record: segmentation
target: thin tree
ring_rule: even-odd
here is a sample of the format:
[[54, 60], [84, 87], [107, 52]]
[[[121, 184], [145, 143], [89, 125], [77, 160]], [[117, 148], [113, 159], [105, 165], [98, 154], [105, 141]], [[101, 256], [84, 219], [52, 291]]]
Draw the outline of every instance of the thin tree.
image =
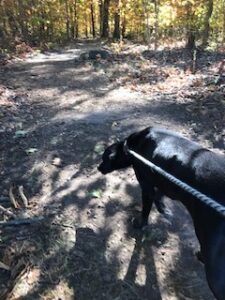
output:
[[74, 33], [73, 38], [78, 38], [79, 34], [78, 19], [78, 15], [77, 0], [74, 0], [73, 2], [74, 12], [74, 16], [73, 27], [73, 31]]
[[93, 38], [97, 37], [96, 36], [95, 23], [94, 9], [93, 0], [92, 0], [90, 5], [91, 15], [92, 32]]
[[150, 37], [151, 33], [150, 24], [149, 12], [148, 5], [148, 1], [144, 0], [142, 1], [143, 5], [144, 12], [145, 22], [145, 30], [144, 39], [145, 41], [149, 46], [150, 42]]
[[116, 8], [115, 6], [114, 22], [114, 27], [113, 38], [116, 39], [120, 39], [121, 34], [120, 25], [120, 0], [116, 0], [115, 4]]
[[69, 41], [70, 35], [70, 24], [69, 9], [68, 0], [65, 0], [65, 5], [66, 21], [66, 30], [67, 38]]
[[103, 0], [99, 0], [99, 31], [101, 37], [102, 35], [103, 21]]
[[191, 3], [189, 2], [185, 5], [186, 13], [186, 21], [187, 25], [186, 29], [187, 33], [187, 39], [186, 48], [191, 51], [192, 51], [195, 49], [196, 45], [196, 30], [194, 20], [194, 16], [193, 7]]
[[204, 29], [202, 33], [202, 45], [201, 43], [202, 48], [205, 48], [208, 44], [209, 35], [210, 29], [210, 19], [212, 15], [213, 9], [213, 0], [206, 0], [206, 11], [204, 19]]
[[109, 36], [109, 10], [110, 0], [104, 0], [103, 7], [102, 28], [102, 32], [101, 37], [104, 38], [108, 38]]
[[155, 21], [154, 28], [155, 34], [155, 38], [154, 45], [155, 51], [158, 47], [159, 31], [159, 5], [158, 0], [154, 0], [154, 5]]
[[223, 29], [222, 27], [223, 40], [222, 41], [224, 45], [225, 43], [225, 0], [223, 0], [222, 9], [223, 7]]

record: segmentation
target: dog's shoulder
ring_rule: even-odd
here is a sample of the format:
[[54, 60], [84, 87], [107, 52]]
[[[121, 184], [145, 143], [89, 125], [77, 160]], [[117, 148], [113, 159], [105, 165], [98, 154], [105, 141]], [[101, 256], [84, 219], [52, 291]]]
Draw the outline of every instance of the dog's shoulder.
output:
[[159, 145], [164, 148], [164, 144], [166, 149], [169, 150], [169, 145], [173, 145], [173, 147], [178, 147], [176, 146], [180, 145], [188, 144], [190, 148], [191, 146], [195, 148], [201, 147], [199, 145], [172, 131], [163, 128], [157, 127], [148, 127], [143, 130], [134, 133], [130, 135], [127, 139], [127, 141], [128, 147], [134, 150], [143, 150], [143, 148], [155, 148], [159, 147]]
[[152, 140], [158, 142], [161, 140], [170, 137], [179, 140], [187, 139], [173, 131], [159, 127], [148, 127], [140, 131], [132, 133], [127, 139], [128, 140], [130, 144], [137, 144], [141, 141], [145, 140]]
[[128, 136], [127, 140], [127, 144], [129, 148], [133, 150], [137, 150], [142, 147], [143, 143], [147, 140], [150, 133], [152, 129], [152, 127], [148, 127], [140, 131], [132, 133], [132, 134]]

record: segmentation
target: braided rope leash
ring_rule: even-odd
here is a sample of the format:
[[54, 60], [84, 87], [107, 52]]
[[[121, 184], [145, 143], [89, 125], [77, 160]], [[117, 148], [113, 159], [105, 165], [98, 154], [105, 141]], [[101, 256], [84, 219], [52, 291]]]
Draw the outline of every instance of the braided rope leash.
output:
[[144, 157], [130, 149], [127, 149], [127, 152], [148, 166], [153, 170], [155, 171], [176, 185], [192, 195], [206, 205], [213, 209], [217, 212], [222, 216], [225, 217], [225, 207], [217, 202], [211, 198], [200, 192], [194, 188], [183, 182], [172, 175], [168, 173], [161, 168], [157, 166], [150, 161], [144, 158]]

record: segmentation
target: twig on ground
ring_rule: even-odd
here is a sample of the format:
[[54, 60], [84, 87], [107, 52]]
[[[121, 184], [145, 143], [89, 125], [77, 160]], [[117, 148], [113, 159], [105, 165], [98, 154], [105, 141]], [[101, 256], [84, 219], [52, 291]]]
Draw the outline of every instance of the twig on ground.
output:
[[24, 193], [23, 186], [19, 186], [18, 189], [20, 196], [24, 204], [25, 208], [29, 207], [28, 206], [28, 200]]
[[76, 226], [66, 224], [62, 224], [53, 222], [52, 224], [51, 222], [51, 225], [65, 227], [66, 228], [70, 228], [74, 229], [75, 227]]
[[0, 204], [0, 211], [1, 211], [5, 214], [10, 217], [16, 218], [16, 215], [8, 210], [2, 206]]
[[9, 190], [9, 194], [10, 202], [13, 204], [14, 208], [19, 208], [19, 206], [13, 194], [13, 187], [11, 186]]

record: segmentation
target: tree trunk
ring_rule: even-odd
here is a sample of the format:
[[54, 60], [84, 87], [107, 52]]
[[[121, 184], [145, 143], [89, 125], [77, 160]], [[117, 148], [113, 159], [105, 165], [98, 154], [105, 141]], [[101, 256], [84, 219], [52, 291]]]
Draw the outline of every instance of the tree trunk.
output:
[[158, 47], [159, 29], [158, 19], [159, 11], [158, 0], [154, 0], [154, 5], [155, 21], [154, 27], [155, 34], [155, 36], [154, 47], [156, 51]]
[[18, 23], [20, 27], [20, 31], [23, 38], [26, 40], [28, 39], [28, 29], [26, 21], [25, 8], [23, 4], [23, 1], [17, 1], [18, 12], [17, 16], [18, 14]]
[[121, 33], [123, 38], [125, 36], [126, 32], [126, 19], [125, 14], [122, 19], [122, 21], [121, 28], [122, 26], [121, 30], [122, 32]]
[[66, 21], [66, 26], [67, 40], [69, 40], [70, 36], [70, 24], [69, 15], [69, 11], [68, 0], [65, 0], [65, 5]]
[[190, 31], [189, 31], [187, 35], [187, 41], [186, 48], [191, 51], [195, 48], [195, 38], [196, 40], [194, 32]]
[[70, 6], [69, 13], [70, 11], [70, 36], [73, 40], [75, 36], [75, 29], [74, 24], [75, 20], [74, 15], [74, 4], [73, 2]]
[[103, 1], [101, 0], [99, 0], [99, 32], [100, 36], [102, 36], [103, 22]]
[[16, 8], [16, 3], [13, 2], [12, 1], [11, 6], [6, 3], [8, 2], [3, 2], [5, 18], [4, 19], [8, 21], [4, 23], [9, 30], [8, 31], [13, 38], [14, 38], [18, 37], [21, 32], [20, 29], [20, 25], [18, 24], [17, 15], [18, 14]]
[[88, 19], [87, 12], [85, 12], [85, 35], [87, 39], [88, 37], [88, 26], [89, 28], [88, 23]]
[[121, 1], [117, 0], [116, 5], [116, 11], [114, 17], [114, 29], [113, 38], [118, 39], [120, 39], [121, 34], [120, 29], [120, 2]]
[[78, 19], [77, 15], [78, 17], [77, 10], [77, 0], [74, 0], [73, 7], [74, 5], [74, 18], [73, 27], [73, 31], [74, 33], [73, 38], [78, 38], [79, 34], [78, 27]]
[[196, 45], [196, 29], [193, 24], [194, 24], [194, 14], [193, 10], [192, 5], [191, 3], [187, 3], [186, 8], [186, 18], [187, 26], [186, 24], [187, 35], [187, 39], [186, 48], [191, 51], [192, 51], [195, 49]]
[[93, 38], [97, 37], [96, 36], [95, 24], [94, 11], [93, 0], [92, 0], [90, 8], [91, 10], [91, 17], [92, 31]]
[[7, 18], [10, 30], [10, 32], [14, 38], [16, 38], [19, 31], [17, 22], [16, 22], [14, 17], [14, 13], [10, 11], [7, 11]]
[[210, 20], [213, 10], [213, 0], [207, 0], [206, 3], [207, 9], [206, 7], [206, 12], [204, 20], [204, 29], [202, 35], [202, 42], [201, 47], [204, 48], [208, 45], [208, 41], [210, 28]]
[[102, 29], [102, 33], [101, 37], [104, 38], [108, 38], [109, 36], [109, 23], [108, 25], [109, 19], [109, 8], [110, 0], [104, 0], [103, 9], [103, 18]]
[[43, 10], [41, 11], [40, 12], [40, 18], [42, 21], [40, 22], [39, 29], [39, 33], [38, 38], [39, 42], [45, 41], [45, 28], [43, 20], [45, 19], [45, 14]]
[[225, 43], [225, 0], [223, 0], [223, 7], [222, 5], [223, 9], [223, 27], [222, 32], [223, 36], [223, 40], [222, 41], [224, 45]]
[[120, 39], [120, 17], [119, 13], [115, 13], [114, 20], [114, 29], [113, 38], [116, 39]]
[[2, 13], [1, 18], [1, 30], [2, 34], [1, 39], [2, 37], [2, 43], [4, 38], [5, 39], [8, 35], [9, 35], [6, 22], [6, 17], [5, 19], [6, 14], [4, 4], [5, 3], [1, 0], [0, 3], [0, 8]]
[[[143, 0], [144, 15], [145, 21], [145, 25], [144, 40], [147, 44], [149, 46], [150, 42], [151, 30], [152, 32], [150, 25], [150, 19], [148, 5], [147, 7], [148, 2], [144, 1]], [[156, 17], [156, 10], [155, 12], [155, 19]]]

